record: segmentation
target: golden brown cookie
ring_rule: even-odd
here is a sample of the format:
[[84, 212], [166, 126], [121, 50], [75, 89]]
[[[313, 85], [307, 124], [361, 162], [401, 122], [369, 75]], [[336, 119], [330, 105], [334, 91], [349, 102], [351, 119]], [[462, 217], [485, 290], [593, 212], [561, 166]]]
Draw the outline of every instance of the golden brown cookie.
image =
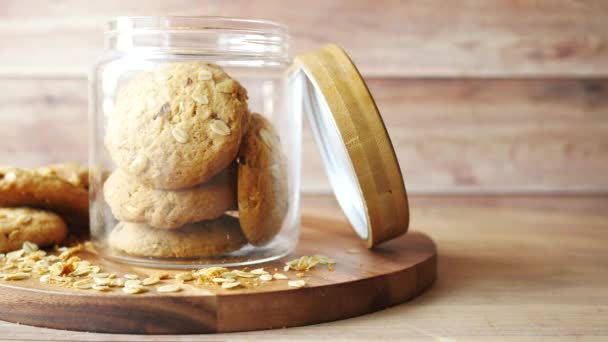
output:
[[163, 189], [187, 188], [207, 181], [229, 165], [236, 157], [249, 113], [247, 105], [247, 92], [239, 83], [231, 78], [217, 65], [199, 62], [162, 64], [150, 71], [142, 72], [119, 91], [114, 109], [108, 120], [108, 126], [105, 140], [108, 151], [119, 167], [136, 177], [143, 183], [151, 187]]
[[206, 183], [190, 188], [175, 190], [159, 190], [143, 185], [120, 169], [113, 172], [104, 184], [104, 196], [114, 215], [120, 221], [136, 222], [145, 223], [155, 228], [166, 229], [174, 229], [189, 223], [218, 218], [225, 212], [236, 208], [236, 168], [230, 167], [219, 174]]
[[54, 176], [43, 176], [36, 171], [16, 168], [1, 168], [0, 173], [0, 207], [30, 207], [46, 209], [60, 214], [74, 232], [84, 234], [88, 232], [89, 203], [87, 190], [77, 187], [66, 181]]
[[191, 258], [215, 256], [231, 252], [237, 250], [246, 244], [247, 240], [241, 231], [237, 219], [226, 215], [214, 220], [188, 224], [180, 228], [169, 230], [152, 228], [145, 224], [137, 223], [120, 222], [112, 231], [109, 238], [109, 245], [118, 250], [134, 256], [165, 258]]
[[53, 213], [41, 210], [19, 207], [21, 208], [0, 208], [0, 253], [4, 253], [19, 249], [21, 248], [24, 242], [28, 241], [36, 244], [42, 246], [57, 244], [64, 240], [67, 234], [67, 228], [63, 220], [57, 215]]
[[288, 195], [286, 161], [280, 149], [280, 141], [270, 122], [259, 114], [252, 114], [248, 130], [243, 138], [239, 154], [238, 181], [238, 196], [239, 218], [242, 229], [249, 242], [255, 245], [263, 245], [272, 239], [280, 230], [288, 209]]
[[64, 163], [53, 164], [40, 168], [34, 169], [39, 173], [46, 176], [55, 176], [62, 179], [67, 181], [75, 186], [85, 188], [83, 189], [88, 189], [89, 185], [89, 179], [88, 168], [78, 163], [74, 162], [68, 162]]

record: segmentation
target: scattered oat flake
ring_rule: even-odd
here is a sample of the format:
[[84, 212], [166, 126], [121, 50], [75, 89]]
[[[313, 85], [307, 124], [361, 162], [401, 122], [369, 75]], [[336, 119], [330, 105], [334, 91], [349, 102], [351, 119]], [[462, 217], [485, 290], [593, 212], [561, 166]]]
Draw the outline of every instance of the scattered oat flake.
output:
[[30, 274], [21, 272], [16, 273], [8, 274], [4, 275], [4, 279], [7, 280], [21, 280], [26, 279], [30, 277]]
[[140, 286], [138, 287], [126, 287], [122, 288], [122, 290], [124, 293], [131, 294], [138, 294], [146, 291], [146, 289], [144, 287]]
[[275, 273], [273, 276], [274, 279], [277, 280], [287, 280], [288, 278], [287, 276], [281, 273]]
[[176, 275], [175, 274], [175, 279], [185, 281], [190, 281], [194, 279], [192, 272], [183, 272]]
[[142, 285], [148, 286], [156, 284], [160, 282], [160, 278], [156, 277], [149, 277], [142, 280]]
[[92, 270], [91, 267], [83, 266], [85, 267], [80, 267], [75, 270], [68, 275], [73, 276], [77, 277], [89, 274]]
[[106, 291], [110, 290], [110, 287], [106, 285], [102, 285], [94, 284], [90, 287], [94, 290], [99, 291]]
[[302, 278], [306, 275], [305, 274], [300, 272], [301, 273], [297, 273], [296, 276], [296, 277], [301, 278]]
[[248, 272], [255, 275], [265, 275], [269, 273], [263, 269], [265, 268], [258, 268]]
[[230, 271], [229, 272], [225, 272], [221, 274], [221, 277], [226, 278], [236, 278], [237, 276], [234, 272]]
[[242, 284], [239, 282], [225, 282], [223, 283], [222, 284], [222, 288], [226, 289], [230, 289], [235, 288], [240, 286]]
[[94, 284], [92, 279], [85, 279], [81, 280], [74, 282], [73, 286], [80, 289], [91, 289]]
[[108, 273], [95, 273], [90, 275], [93, 278], [109, 278], [110, 274]]
[[112, 279], [112, 283], [111, 281], [110, 286], [115, 287], [123, 287], [124, 285], [124, 281], [121, 279]]
[[290, 270], [303, 271], [309, 270], [313, 268], [318, 264], [330, 265], [335, 264], [334, 260], [322, 255], [316, 255], [314, 256], [303, 256], [297, 259], [292, 260], [286, 263], [284, 270], [286, 271]]
[[0, 269], [0, 270], [5, 271], [13, 269], [17, 267], [17, 265], [13, 264], [8, 264], [4, 266]]
[[125, 274], [124, 277], [125, 279], [134, 280], [139, 278], [139, 276], [134, 274]]
[[264, 274], [260, 276], [259, 279], [263, 281], [269, 281], [273, 280], [273, 276], [269, 274]]
[[233, 280], [232, 279], [218, 278], [214, 278], [213, 277], [212, 282], [217, 283], [233, 282]]
[[129, 287], [136, 288], [134, 287], [139, 287], [143, 286], [140, 284], [143, 283], [139, 280], [135, 279], [133, 279], [125, 281], [123, 286], [125, 287]]
[[239, 270], [235, 270], [232, 272], [238, 276], [238, 277], [245, 278], [252, 278], [256, 277], [256, 275], [251, 273]]
[[112, 283], [112, 279], [106, 278], [91, 278], [93, 279], [95, 284], [97, 285], [104, 286], [108, 286]]
[[166, 285], [157, 287], [157, 292], [169, 293], [172, 292], [178, 292], [182, 290], [182, 288], [180, 285], [176, 284], [168, 284], [170, 285]]
[[6, 258], [9, 260], [14, 260], [23, 257], [25, 254], [25, 250], [21, 249], [14, 251], [6, 254]]
[[[27, 241], [22, 244], [22, 249], [25, 253], [29, 253], [28, 254], [39, 250], [39, 246], [34, 243]], [[29, 218], [27, 221], [27, 222], [22, 221], [22, 223], [26, 224], [30, 222], [31, 222], [32, 218], [31, 217], [27, 217]]]
[[288, 286], [293, 287], [300, 288], [305, 286], [306, 284], [307, 283], [303, 280], [291, 280], [293, 281], [288, 281]]

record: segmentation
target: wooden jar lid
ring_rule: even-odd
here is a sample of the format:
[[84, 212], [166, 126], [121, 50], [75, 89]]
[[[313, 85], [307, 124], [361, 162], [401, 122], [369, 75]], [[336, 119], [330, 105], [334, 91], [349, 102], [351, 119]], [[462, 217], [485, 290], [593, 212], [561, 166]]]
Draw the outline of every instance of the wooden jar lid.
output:
[[394, 149], [374, 100], [356, 67], [346, 53], [336, 45], [328, 45], [318, 50], [295, 58], [295, 65], [292, 69], [290, 79], [292, 94], [296, 95], [295, 101], [302, 101], [302, 110], [307, 114], [331, 184], [341, 207], [356, 233], [366, 241], [369, 248], [406, 233], [409, 225], [409, 211], [407, 197], [403, 179]]

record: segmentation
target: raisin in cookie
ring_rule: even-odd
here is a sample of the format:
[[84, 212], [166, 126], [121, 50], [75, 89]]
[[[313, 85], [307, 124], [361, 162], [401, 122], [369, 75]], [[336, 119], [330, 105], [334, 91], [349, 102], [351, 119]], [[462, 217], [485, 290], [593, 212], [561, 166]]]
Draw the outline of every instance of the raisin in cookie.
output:
[[88, 192], [84, 189], [76, 186], [64, 180], [54, 176], [44, 176], [34, 170], [28, 170], [16, 168], [1, 168], [0, 173], [0, 207], [30, 207], [46, 209], [56, 212], [62, 216], [69, 226], [79, 233], [88, 234], [89, 209]]
[[190, 187], [207, 181], [226, 167], [235, 159], [245, 127], [248, 121], [247, 92], [238, 82], [230, 78], [219, 66], [200, 62], [162, 64], [150, 71], [142, 72], [119, 91], [114, 109], [109, 118], [105, 142], [111, 156], [122, 169], [135, 176], [143, 183], [151, 187], [165, 189], [176, 189]]
[[109, 245], [115, 249], [134, 256], [165, 258], [191, 258], [215, 256], [234, 251], [245, 245], [247, 241], [240, 229], [238, 219], [226, 215], [214, 220], [188, 224], [177, 229], [168, 230], [164, 229], [155, 229], [147, 225], [139, 223], [120, 222], [112, 231], [109, 238]]
[[155, 228], [168, 229], [177, 228], [188, 223], [212, 219], [219, 217], [225, 212], [236, 208], [236, 171], [234, 167], [229, 167], [206, 183], [190, 188], [175, 190], [162, 190], [151, 188], [140, 183], [119, 169], [113, 172], [104, 184], [104, 196], [115, 217], [122, 221], [145, 223]]
[[41, 210], [26, 208], [0, 208], [0, 253], [4, 253], [19, 249], [21, 248], [23, 243], [27, 241], [43, 246], [57, 244], [64, 240], [67, 234], [67, 227], [63, 220], [57, 215], [53, 213]]
[[287, 212], [288, 206], [287, 172], [285, 159], [280, 149], [280, 141], [270, 122], [259, 114], [252, 114], [248, 130], [243, 138], [239, 154], [238, 181], [238, 196], [239, 218], [242, 229], [249, 242], [255, 245], [263, 245], [272, 239], [279, 231]]

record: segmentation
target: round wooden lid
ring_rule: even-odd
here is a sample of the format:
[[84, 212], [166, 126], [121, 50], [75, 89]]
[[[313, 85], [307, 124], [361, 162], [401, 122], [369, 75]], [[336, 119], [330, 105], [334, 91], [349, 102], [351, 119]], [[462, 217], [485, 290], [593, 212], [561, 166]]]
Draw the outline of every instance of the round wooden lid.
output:
[[295, 65], [291, 72], [290, 83], [296, 102], [302, 101], [302, 111], [307, 113], [311, 127], [324, 162], [328, 177], [341, 207], [356, 233], [371, 247], [401, 235], [407, 231], [409, 223], [409, 210], [405, 186], [396, 155], [380, 114], [368, 88], [356, 67], [346, 53], [336, 45], [328, 45], [318, 50], [295, 58]]

